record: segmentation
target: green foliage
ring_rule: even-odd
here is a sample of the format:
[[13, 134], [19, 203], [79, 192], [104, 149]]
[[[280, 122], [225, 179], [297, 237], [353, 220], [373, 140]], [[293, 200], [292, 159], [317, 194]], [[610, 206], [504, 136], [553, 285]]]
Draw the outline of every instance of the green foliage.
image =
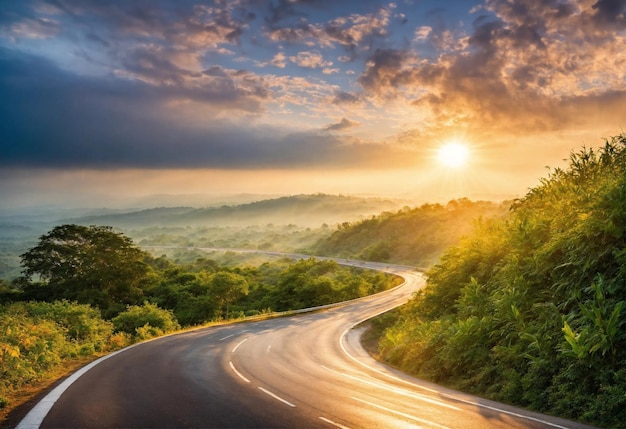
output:
[[233, 318], [239, 315], [254, 315], [272, 311], [286, 311], [327, 304], [360, 297], [385, 290], [398, 284], [399, 278], [382, 273], [343, 267], [331, 261], [321, 261], [311, 258], [295, 262], [285, 259], [270, 263], [266, 262], [257, 267], [219, 267], [206, 260], [198, 261], [188, 265], [166, 270], [161, 276], [159, 284], [145, 292], [147, 297], [162, 308], [171, 310], [183, 326], [198, 325], [211, 321]]
[[353, 269], [342, 267], [333, 261], [319, 261], [314, 258], [309, 258], [290, 265], [280, 273], [274, 286], [265, 286], [268, 291], [266, 303], [274, 310], [279, 311], [294, 310], [314, 306], [319, 306], [341, 301], [360, 297], [385, 290], [398, 284], [396, 278], [364, 270]]
[[386, 330], [380, 342], [381, 355], [389, 362], [415, 374], [496, 399], [608, 427], [622, 427], [626, 418], [626, 250], [626, 134], [610, 139], [600, 150], [586, 149], [571, 155], [568, 169], [556, 169], [525, 197], [513, 203], [510, 213], [504, 220], [478, 222], [473, 233], [445, 252], [439, 263], [430, 270], [427, 288], [403, 309], [396, 323]]
[[214, 274], [210, 277], [209, 282], [210, 291], [214, 297], [221, 305], [226, 307], [226, 318], [228, 318], [228, 306], [234, 301], [247, 295], [249, 291], [248, 281], [242, 276], [238, 274], [223, 271]]
[[102, 310], [115, 306], [135, 303], [142, 297], [142, 288], [149, 279], [149, 267], [144, 261], [147, 255], [135, 246], [129, 238], [113, 231], [111, 227], [97, 226], [60, 225], [41, 237], [38, 244], [22, 255], [23, 276], [21, 280], [27, 299], [49, 300], [66, 299], [94, 305]]
[[318, 241], [312, 249], [312, 253], [383, 262], [429, 266], [438, 260], [446, 248], [457, 243], [460, 238], [471, 231], [474, 219], [479, 218], [489, 219], [503, 217], [507, 211], [507, 205], [488, 202], [472, 202], [466, 199], [452, 200], [446, 205], [428, 204], [412, 209], [407, 207], [394, 213], [389, 212], [355, 223], [344, 222], [329, 236]]
[[178, 330], [180, 327], [174, 315], [171, 311], [162, 309], [155, 304], [146, 302], [140, 306], [136, 305], [130, 306], [123, 312], [116, 316], [112, 321], [115, 331], [128, 333], [139, 339], [145, 339], [154, 337]]
[[102, 319], [98, 310], [86, 305], [62, 301], [53, 303], [39, 302], [23, 302], [0, 306], [0, 401], [9, 404], [9, 398], [12, 392], [29, 383], [45, 379], [54, 371], [61, 367], [68, 359], [93, 356], [98, 353], [114, 350], [127, 344], [126, 338], [113, 334], [113, 324]]

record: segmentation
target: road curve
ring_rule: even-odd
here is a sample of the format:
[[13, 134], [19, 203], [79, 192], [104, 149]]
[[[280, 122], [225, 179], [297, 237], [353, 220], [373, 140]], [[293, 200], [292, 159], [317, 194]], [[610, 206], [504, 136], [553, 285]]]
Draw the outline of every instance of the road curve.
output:
[[249, 323], [240, 323], [202, 329], [161, 338], [125, 349], [98, 361], [43, 399], [18, 425], [19, 429], [52, 428], [395, 428], [411, 427], [430, 428], [584, 428], [588, 426], [511, 407], [439, 387], [407, 376], [375, 361], [364, 351], [359, 342], [360, 328], [352, 329], [361, 322], [406, 302], [413, 293], [424, 285], [423, 276], [402, 266], [356, 263], [361, 266], [380, 269], [401, 275], [407, 280], [402, 286], [380, 294], [316, 312]]

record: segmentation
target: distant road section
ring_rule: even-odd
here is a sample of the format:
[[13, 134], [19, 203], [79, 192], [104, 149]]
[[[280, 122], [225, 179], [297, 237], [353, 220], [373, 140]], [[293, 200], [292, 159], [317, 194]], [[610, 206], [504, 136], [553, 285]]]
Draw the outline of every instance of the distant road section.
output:
[[503, 405], [464, 394], [421, 381], [394, 370], [372, 359], [360, 344], [361, 322], [405, 303], [426, 282], [421, 274], [404, 266], [345, 260], [336, 260], [343, 264], [381, 270], [403, 276], [404, 285], [379, 294], [309, 313], [254, 322], [238, 323], [202, 329], [165, 337], [130, 347], [93, 364], [40, 402], [19, 424], [19, 428], [307, 428], [399, 428], [403, 427], [476, 429], [495, 428], [584, 428], [588, 426]]

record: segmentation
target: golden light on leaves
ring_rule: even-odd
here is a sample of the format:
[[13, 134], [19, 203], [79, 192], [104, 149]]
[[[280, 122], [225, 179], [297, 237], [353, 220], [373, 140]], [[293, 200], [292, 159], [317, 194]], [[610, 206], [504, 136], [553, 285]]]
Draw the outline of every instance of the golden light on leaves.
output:
[[450, 142], [444, 144], [437, 149], [437, 159], [441, 165], [451, 168], [459, 168], [467, 164], [470, 154], [468, 146], [462, 143], [456, 142]]

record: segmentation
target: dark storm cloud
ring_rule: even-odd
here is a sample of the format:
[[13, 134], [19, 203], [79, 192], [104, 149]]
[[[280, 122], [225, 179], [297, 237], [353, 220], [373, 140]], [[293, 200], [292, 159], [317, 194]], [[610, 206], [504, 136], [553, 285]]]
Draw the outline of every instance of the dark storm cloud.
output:
[[597, 18], [604, 22], [624, 24], [626, 22], [625, 18], [626, 12], [626, 0], [599, 0], [592, 6], [597, 12]]
[[[79, 78], [57, 68], [46, 60], [0, 48], [0, 115], [3, 119], [0, 123], [0, 166], [22, 167], [107, 168], [267, 168], [321, 165], [361, 164], [368, 161], [368, 155], [386, 150], [383, 146], [355, 144], [324, 133], [298, 133], [286, 135], [270, 128], [259, 130], [252, 127], [222, 126], [223, 121], [207, 119], [203, 127], [184, 126], [153, 108], [162, 104], [169, 94], [149, 84], [112, 79], [97, 79]], [[210, 73], [220, 75], [224, 72], [214, 68]]]

